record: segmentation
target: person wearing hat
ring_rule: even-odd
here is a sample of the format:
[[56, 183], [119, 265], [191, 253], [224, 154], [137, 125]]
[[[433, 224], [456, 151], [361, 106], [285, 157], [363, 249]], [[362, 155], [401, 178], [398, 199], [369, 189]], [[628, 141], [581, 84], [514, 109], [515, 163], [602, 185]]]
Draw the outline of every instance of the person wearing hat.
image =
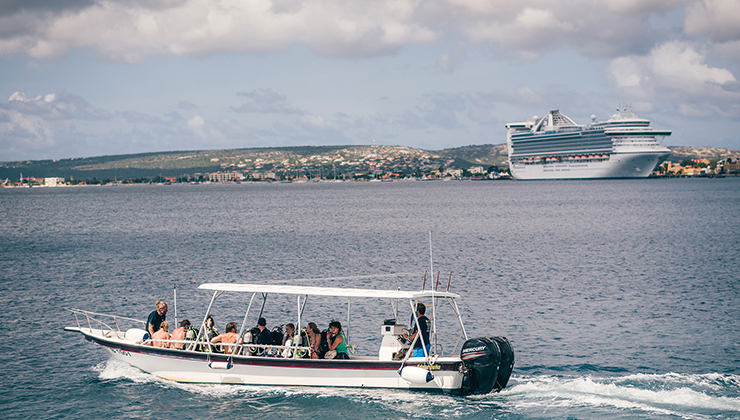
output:
[[[266, 322], [265, 318], [259, 318], [257, 327], [258, 327], [260, 331], [257, 338], [256, 344], [261, 345], [269, 345], [273, 344], [272, 341], [272, 335], [266, 327]], [[260, 348], [257, 352], [266, 354], [266, 348]]]

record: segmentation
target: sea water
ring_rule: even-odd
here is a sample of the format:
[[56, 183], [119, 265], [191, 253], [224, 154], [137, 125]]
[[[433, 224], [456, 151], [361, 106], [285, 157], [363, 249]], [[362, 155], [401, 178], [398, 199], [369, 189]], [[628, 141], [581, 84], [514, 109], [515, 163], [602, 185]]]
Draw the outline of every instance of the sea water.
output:
[[[719, 419], [740, 418], [740, 178], [524, 182], [504, 181], [194, 185], [0, 189], [0, 299], [4, 331], [0, 349], [0, 417], [5, 418], [339, 418], [559, 419], [568, 418]], [[462, 315], [469, 336], [506, 335], [516, 351], [516, 363], [509, 385], [502, 393], [463, 397], [391, 390], [179, 384], [163, 380], [108, 358], [104, 350], [62, 327], [78, 325], [67, 307], [144, 319], [159, 299], [170, 302], [169, 321], [175, 321], [173, 290], [177, 288], [177, 318], [200, 323], [211, 295], [196, 288], [204, 282], [240, 282], [392, 289], [448, 287], [461, 296]], [[393, 315], [387, 301], [352, 301], [350, 335], [360, 354], [377, 354], [381, 321]], [[314, 299], [306, 316], [324, 329], [331, 318], [346, 322], [346, 299]], [[213, 311], [219, 329], [232, 320], [240, 324], [249, 299], [239, 296], [220, 298]], [[276, 296], [264, 307], [269, 327], [294, 321], [295, 301]], [[456, 337], [440, 322], [442, 350], [451, 351]]]

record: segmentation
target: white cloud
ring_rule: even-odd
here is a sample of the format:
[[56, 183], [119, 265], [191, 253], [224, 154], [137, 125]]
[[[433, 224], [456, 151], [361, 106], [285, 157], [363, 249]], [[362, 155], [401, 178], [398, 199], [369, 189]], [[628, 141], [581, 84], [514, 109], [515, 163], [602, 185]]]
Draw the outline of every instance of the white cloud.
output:
[[187, 126], [191, 131], [195, 131], [197, 132], [201, 130], [205, 124], [205, 120], [201, 116], [197, 115], [188, 120], [187, 122]]
[[689, 116], [699, 115], [696, 109], [703, 109], [702, 113], [709, 113], [724, 117], [735, 115], [738, 111], [736, 103], [740, 100], [740, 94], [736, 77], [728, 69], [713, 67], [705, 63], [705, 56], [691, 44], [679, 41], [670, 41], [655, 47], [647, 56], [631, 56], [614, 59], [609, 66], [609, 71], [618, 89], [628, 96], [641, 100], [675, 104], [678, 113]]

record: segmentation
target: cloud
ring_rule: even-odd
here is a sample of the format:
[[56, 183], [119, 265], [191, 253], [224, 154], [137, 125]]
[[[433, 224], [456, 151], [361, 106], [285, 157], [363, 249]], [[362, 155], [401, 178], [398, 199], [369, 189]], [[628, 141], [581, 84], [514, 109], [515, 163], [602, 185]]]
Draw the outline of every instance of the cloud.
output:
[[320, 54], [330, 56], [370, 56], [389, 53], [405, 45], [434, 41], [434, 34], [415, 19], [416, 1], [383, 0], [368, 2], [357, 0], [342, 2], [327, 0], [314, 0], [302, 2], [259, 0], [246, 2], [237, 0], [128, 1], [122, 2], [97, 0], [65, 10], [14, 9], [13, 13], [0, 18], [0, 42], [0, 53], [24, 53], [37, 58], [56, 58], [65, 55], [69, 48], [90, 47], [103, 57], [122, 62], [135, 63], [149, 55], [162, 54], [201, 56], [222, 53], [280, 52], [297, 43], [302, 43]]
[[585, 0], [578, 0], [566, 2], [545, 2], [534, 0], [515, 2], [500, 0], [483, 2], [475, 0], [448, 0], [438, 2], [426, 7], [428, 21], [432, 27], [443, 33], [437, 34], [439, 38], [461, 35], [467, 41], [475, 44], [492, 42], [515, 56], [527, 59], [533, 59], [550, 52], [572, 50], [590, 57], [613, 57], [630, 53], [645, 52], [645, 45], [652, 45], [664, 35], [648, 18], [653, 14], [675, 8], [681, 1], [657, 0], [649, 2], [654, 6], [616, 8], [610, 6], [611, 2], [596, 2]]
[[690, 3], [693, 0], [604, 0], [607, 10], [618, 13], [627, 14], [664, 13], [684, 4]]
[[198, 106], [193, 104], [188, 101], [185, 100], [178, 102], [177, 107], [178, 109], [186, 111], [193, 110], [198, 108]]
[[59, 1], [37, 0], [5, 0], [0, 3], [0, 16], [10, 16], [25, 13], [63, 13], [76, 12], [82, 9], [92, 6], [95, 2], [94, 0], [69, 0]]
[[152, 116], [142, 112], [134, 111], [129, 110], [119, 113], [127, 122], [132, 123], [162, 124], [165, 122], [160, 118], [156, 116]]
[[200, 132], [205, 124], [205, 122], [204, 118], [198, 115], [196, 115], [188, 120], [186, 124], [187, 124], [188, 129], [195, 132]]
[[657, 46], [644, 56], [630, 56], [617, 58], [610, 63], [608, 70], [618, 89], [626, 95], [642, 101], [668, 103], [673, 103], [677, 112], [687, 116], [700, 115], [695, 109], [703, 109], [702, 114], [712, 114], [716, 116], [735, 118], [740, 117], [740, 96], [738, 81], [731, 71], [706, 64], [704, 54], [696, 49], [692, 44], [680, 41], [670, 41]]
[[290, 105], [286, 97], [275, 92], [270, 89], [258, 89], [251, 92], [240, 92], [236, 95], [248, 98], [246, 102], [238, 107], [231, 107], [232, 110], [237, 112], [256, 113], [291, 114], [304, 114], [304, 111]]
[[694, 36], [705, 36], [711, 40], [720, 42], [735, 41], [740, 40], [740, 1], [736, 0], [702, 0], [687, 6], [685, 21], [685, 31], [687, 35]]
[[[318, 54], [331, 57], [369, 57], [394, 53], [402, 47], [451, 41], [465, 44], [494, 43], [518, 56], [533, 57], [553, 50], [572, 49], [591, 57], [613, 57], [630, 53], [644, 53], [645, 45], [653, 45], [663, 37], [649, 17], [676, 9], [689, 0], [609, 0], [602, 2], [576, 0], [564, 3], [523, 0], [519, 2], [504, 0], [379, 0], [370, 2], [363, 0], [256, 0], [247, 2], [238, 0], [134, 0], [122, 2], [95, 0], [66, 3], [33, 1], [27, 6], [16, 0], [0, 18], [0, 53], [20, 53], [39, 58], [59, 58], [71, 48], [85, 47], [94, 49], [100, 57], [134, 64], [151, 55], [166, 54], [198, 57], [221, 53], [283, 52], [294, 44], [306, 45]], [[706, 0], [704, 9], [692, 5], [691, 29], [707, 31], [716, 15], [711, 13], [731, 0]], [[452, 56], [440, 56], [439, 67], [449, 72]], [[734, 20], [723, 15], [730, 32]]]
[[112, 118], [114, 115], [104, 109], [93, 107], [89, 102], [78, 96], [62, 91], [59, 95], [54, 94], [40, 95], [32, 99], [27, 98], [24, 92], [14, 92], [9, 98], [7, 104], [0, 106], [0, 109], [11, 111], [24, 115], [31, 115], [41, 117], [47, 120], [68, 120], [72, 119], [87, 120], [107, 120]]

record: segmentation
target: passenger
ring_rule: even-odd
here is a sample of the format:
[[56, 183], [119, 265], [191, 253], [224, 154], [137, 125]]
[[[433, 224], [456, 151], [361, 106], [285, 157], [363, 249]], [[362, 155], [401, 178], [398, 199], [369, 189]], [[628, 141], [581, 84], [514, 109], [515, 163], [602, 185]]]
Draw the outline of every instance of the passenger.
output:
[[[258, 345], [272, 345], [272, 336], [270, 332], [266, 327], [266, 322], [265, 318], [259, 318], [257, 326], [259, 330], [256, 343]], [[267, 354], [267, 347], [259, 347], [256, 354]]]
[[168, 307], [166, 303], [162, 301], [156, 301], [156, 308], [148, 317], [146, 325], [147, 333], [144, 335], [143, 340], [146, 340], [152, 337], [156, 331], [160, 328], [162, 322], [166, 320], [166, 316], [168, 309]]
[[289, 323], [287, 324], [286, 325], [286, 331], [283, 340], [282, 345], [285, 346], [288, 340], [294, 340], [295, 331], [295, 327], [293, 323]]
[[153, 334], [152, 339], [151, 345], [162, 348], [170, 348], [170, 343], [162, 341], [165, 340], [170, 340], [170, 335], [168, 332], [169, 325], [167, 321], [163, 321], [157, 331]]
[[312, 359], [319, 359], [320, 357], [321, 333], [317, 325], [313, 322], [309, 322], [306, 329], [309, 340], [310, 353]]
[[[174, 330], [172, 334], [172, 340], [177, 341], [182, 341], [186, 340], [187, 334], [190, 329], [191, 329], [191, 325], [189, 320], [186, 319], [180, 322], [180, 327]], [[183, 349], [185, 345], [184, 343], [171, 343], [171, 348], [179, 349]]]
[[[235, 322], [231, 322], [226, 325], [226, 332], [223, 334], [214, 337], [211, 341], [212, 344], [220, 343], [227, 344], [236, 344], [241, 345], [242, 341], [239, 337], [237, 330], [237, 326]], [[222, 345], [221, 348], [222, 352], [226, 354], [231, 354], [233, 351], [233, 346]]]
[[330, 351], [334, 350], [338, 354], [333, 358], [338, 359], [349, 359], [349, 357], [346, 345], [346, 339], [342, 331], [341, 323], [338, 321], [332, 320], [329, 325], [330, 330], [331, 334], [328, 340], [329, 349]]
[[295, 327], [293, 323], [289, 323], [285, 325], [286, 331], [283, 337], [281, 345], [286, 347], [281, 351], [281, 357], [288, 358], [292, 357], [293, 353], [290, 348], [294, 345], [296, 337], [295, 336]]
[[[416, 307], [416, 313], [418, 321], [418, 329], [416, 324], [409, 335], [405, 334], [403, 335], [409, 343], [415, 339], [419, 331], [421, 331], [421, 339], [417, 339], [414, 345], [414, 350], [413, 357], [424, 357], [428, 356], [430, 349], [429, 333], [428, 324], [428, 319], [425, 315], [425, 305], [422, 303], [418, 303]], [[424, 345], [422, 345], [422, 340], [423, 338]]]
[[206, 329], [206, 334], [208, 338], [209, 341], [213, 339], [215, 337], [219, 335], [219, 333], [215, 327], [215, 322], [213, 317], [209, 314], [206, 319], [205, 323]]

